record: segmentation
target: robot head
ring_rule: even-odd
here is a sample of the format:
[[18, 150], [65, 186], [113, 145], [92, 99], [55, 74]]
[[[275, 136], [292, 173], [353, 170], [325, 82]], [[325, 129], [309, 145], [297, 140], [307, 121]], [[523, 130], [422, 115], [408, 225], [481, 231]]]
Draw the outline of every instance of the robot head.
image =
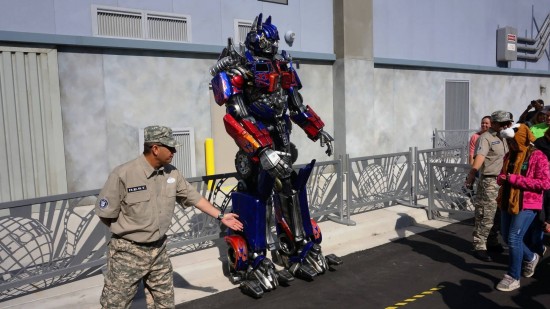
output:
[[252, 27], [250, 31], [247, 35], [245, 42], [247, 49], [251, 51], [255, 55], [270, 58], [276, 54], [278, 50], [278, 45], [279, 35], [276, 26], [271, 23], [271, 16], [268, 17], [264, 23], [262, 23], [262, 14], [260, 13], [253, 22]]

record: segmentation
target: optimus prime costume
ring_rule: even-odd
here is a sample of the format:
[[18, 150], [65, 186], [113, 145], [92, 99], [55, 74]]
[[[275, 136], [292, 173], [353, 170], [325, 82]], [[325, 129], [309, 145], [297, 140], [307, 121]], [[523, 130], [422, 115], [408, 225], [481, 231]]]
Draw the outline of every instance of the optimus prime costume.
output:
[[[271, 15], [262, 24], [262, 14], [258, 14], [245, 41], [245, 47], [241, 43], [236, 49], [229, 37], [228, 46], [222, 52], [217, 63], [209, 70], [213, 77], [211, 83], [217, 105], [226, 105], [227, 113], [224, 118], [225, 129], [240, 147], [235, 159], [236, 170], [240, 178], [237, 191], [232, 194], [232, 208], [244, 225], [244, 231], [239, 233], [229, 232], [225, 239], [228, 245], [228, 259], [230, 278], [234, 283], [239, 283], [244, 292], [254, 297], [260, 297], [266, 291], [272, 290], [281, 283], [287, 283], [296, 277], [310, 280], [318, 274], [324, 273], [332, 265], [342, 264], [342, 260], [333, 254], [323, 256], [320, 245], [322, 239], [319, 227], [310, 217], [306, 189], [306, 184], [314, 165], [315, 160], [298, 172], [293, 171], [292, 166], [297, 157], [297, 150], [289, 139], [293, 122], [304, 130], [309, 138], [327, 147], [326, 154], [331, 155], [333, 138], [323, 130], [324, 123], [309, 106], [304, 106], [299, 91], [302, 86], [297, 74], [292, 65], [292, 59], [285, 50], [278, 54], [279, 35], [276, 26], [271, 23]], [[272, 252], [273, 262], [266, 256], [268, 250]], [[272, 232], [273, 224], [277, 237], [275, 241]], [[276, 269], [273, 263], [283, 266], [281, 270]]]

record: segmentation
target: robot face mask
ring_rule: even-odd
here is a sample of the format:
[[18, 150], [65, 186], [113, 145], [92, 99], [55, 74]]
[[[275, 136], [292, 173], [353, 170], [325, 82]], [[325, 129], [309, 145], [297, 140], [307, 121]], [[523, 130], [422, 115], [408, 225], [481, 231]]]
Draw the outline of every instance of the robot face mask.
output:
[[256, 18], [249, 33], [247, 35], [245, 42], [246, 47], [254, 54], [259, 56], [270, 57], [274, 56], [278, 51], [278, 45], [279, 35], [276, 26], [271, 23], [271, 15], [266, 19], [265, 23], [262, 23], [262, 14], [259, 14]]
[[262, 53], [266, 55], [274, 55], [277, 53], [278, 49], [278, 41], [275, 40], [275, 41], [267, 39], [263, 33], [259, 41], [259, 46], [261, 50], [261, 54]]

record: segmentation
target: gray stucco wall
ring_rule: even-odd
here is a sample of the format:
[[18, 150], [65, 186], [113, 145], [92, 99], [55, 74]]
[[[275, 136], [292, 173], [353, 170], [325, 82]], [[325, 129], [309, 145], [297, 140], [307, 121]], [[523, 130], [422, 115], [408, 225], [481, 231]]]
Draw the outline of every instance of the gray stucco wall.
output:
[[[70, 192], [99, 188], [112, 168], [138, 155], [142, 151], [139, 142], [139, 129], [152, 124], [159, 124], [175, 127], [193, 127], [195, 131], [195, 153], [198, 175], [205, 175], [204, 140], [212, 136], [211, 103], [208, 68], [214, 63], [214, 59], [189, 58], [159, 53], [97, 53], [67, 50], [59, 53], [59, 67], [62, 111], [67, 164], [67, 178]], [[540, 98], [550, 101], [546, 94], [540, 95], [540, 85], [550, 86], [550, 77], [470, 73], [398, 68], [375, 68], [372, 79], [357, 71], [358, 78], [347, 96], [364, 96], [358, 100], [365, 103], [353, 107], [353, 116], [348, 119], [348, 134], [352, 136], [347, 151], [353, 157], [407, 151], [409, 147], [431, 148], [433, 129], [444, 129], [445, 101], [445, 80], [462, 80], [470, 82], [470, 129], [478, 128], [481, 117], [498, 109], [510, 110], [518, 118], [527, 104], [526, 98]], [[301, 91], [305, 103], [311, 106], [324, 120], [327, 132], [334, 135], [333, 115], [338, 112], [338, 103], [333, 101], [333, 65], [329, 63], [307, 63], [301, 63], [298, 73], [304, 86]], [[295, 126], [291, 140], [298, 146], [300, 155], [297, 163], [306, 163], [313, 159], [320, 161], [329, 160], [320, 144], [311, 142], [299, 127]], [[373, 93], [365, 98], [361, 89], [364, 82], [373, 82]], [[225, 149], [215, 149], [221, 153]]]
[[[478, 129], [482, 117], [500, 109], [512, 112], [516, 120], [526, 107], [530, 100], [537, 98], [550, 102], [547, 94], [540, 95], [539, 85], [550, 85], [550, 77], [516, 76], [509, 76], [497, 74], [462, 73], [451, 72], [376, 68], [374, 77], [375, 87], [374, 113], [367, 116], [364, 127], [365, 131], [372, 134], [363, 141], [374, 144], [371, 154], [378, 154], [405, 151], [410, 147], [418, 147], [422, 149], [432, 148], [432, 137], [434, 129], [444, 129], [445, 103], [445, 80], [456, 80], [469, 81], [470, 87], [470, 129]], [[360, 154], [350, 152], [351, 156]]]
[[[204, 143], [206, 138], [212, 137], [210, 107], [211, 102], [209, 84], [211, 78], [207, 70], [215, 63], [215, 59], [188, 58], [172, 54], [154, 53], [95, 53], [88, 51], [67, 50], [58, 54], [62, 111], [69, 192], [96, 189], [102, 186], [110, 169], [141, 154], [142, 147], [139, 143], [139, 129], [154, 124], [165, 125], [174, 128], [192, 127], [194, 132], [197, 175], [205, 175], [205, 164]], [[327, 131], [332, 134], [332, 70], [330, 64], [313, 64], [300, 64], [298, 72], [304, 85], [302, 92], [306, 104], [310, 105], [325, 121]], [[325, 160], [329, 159], [319, 145], [313, 145], [300, 128], [295, 126], [292, 140], [300, 149], [299, 163], [308, 162], [312, 159]], [[215, 150], [223, 152], [224, 148]], [[230, 155], [232, 162], [234, 154]]]
[[164, 57], [148, 54], [91, 54], [67, 52], [59, 52], [59, 66], [62, 112], [67, 164], [67, 175], [70, 191], [98, 188], [102, 186], [108, 172], [115, 166], [135, 157], [141, 153], [142, 147], [139, 143], [139, 129], [154, 124], [166, 125], [174, 128], [191, 127], [195, 129], [198, 175], [204, 175], [204, 162], [203, 145], [205, 138], [210, 137], [209, 78], [208, 69], [215, 61], [208, 59], [193, 59], [177, 57]]

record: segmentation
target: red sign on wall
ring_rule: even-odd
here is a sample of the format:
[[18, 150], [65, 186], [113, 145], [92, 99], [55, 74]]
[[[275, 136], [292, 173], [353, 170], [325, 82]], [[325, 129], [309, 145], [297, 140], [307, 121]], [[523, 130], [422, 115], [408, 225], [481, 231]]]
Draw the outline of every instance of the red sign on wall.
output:
[[507, 40], [512, 42], [516, 42], [517, 38], [518, 37], [514, 34], [507, 34]]

